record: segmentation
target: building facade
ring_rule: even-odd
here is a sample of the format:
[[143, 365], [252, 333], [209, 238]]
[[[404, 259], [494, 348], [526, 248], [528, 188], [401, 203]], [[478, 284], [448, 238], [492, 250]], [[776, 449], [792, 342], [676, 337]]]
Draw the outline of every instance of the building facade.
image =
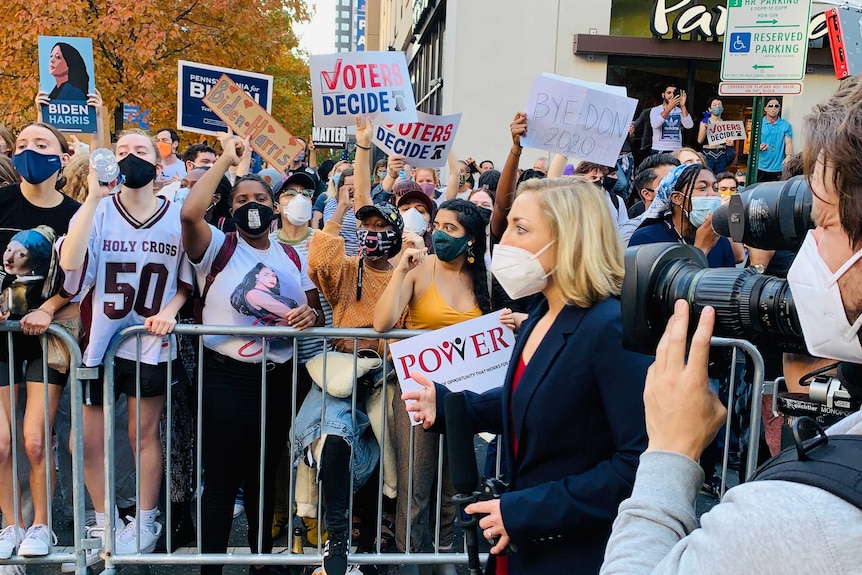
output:
[[[726, 2], [719, 0], [544, 0], [528, 3], [505, 0], [369, 0], [369, 18], [374, 4], [380, 22], [377, 46], [369, 44], [368, 49], [398, 49], [406, 52], [419, 109], [436, 114], [463, 113], [454, 149], [459, 158], [488, 158], [501, 165], [511, 144], [508, 127], [515, 113], [525, 106], [533, 77], [544, 72], [627, 87], [629, 96], [638, 99], [638, 110], [658, 104], [664, 83], [676, 83], [688, 92], [690, 110], [697, 123], [718, 88], [722, 41], [726, 22]], [[801, 119], [813, 105], [828, 96], [837, 84], [832, 67], [823, 12], [832, 6], [815, 3], [811, 9], [810, 43], [803, 94], [783, 97], [782, 116], [794, 126], [795, 149], [801, 149]], [[725, 119], [749, 120], [752, 115], [752, 97], [725, 97]], [[525, 150], [520, 164], [524, 167], [546, 152], [538, 150]], [[686, 143], [695, 145], [697, 129], [686, 132]], [[739, 167], [744, 168], [745, 152], [740, 145]]]

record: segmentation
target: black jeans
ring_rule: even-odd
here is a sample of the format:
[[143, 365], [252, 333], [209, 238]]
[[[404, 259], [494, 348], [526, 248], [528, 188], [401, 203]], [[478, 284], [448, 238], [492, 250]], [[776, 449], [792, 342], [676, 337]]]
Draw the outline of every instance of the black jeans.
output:
[[757, 183], [766, 182], [776, 181], [780, 181], [782, 176], [782, 172], [770, 172], [757, 169]]
[[[260, 365], [242, 363], [206, 350], [204, 360], [202, 415], [202, 462], [205, 474], [200, 525], [203, 553], [225, 553], [233, 520], [232, 514], [235, 496], [240, 484], [244, 484], [244, 497], [248, 529], [248, 542], [252, 553], [258, 552], [258, 513], [260, 482], [260, 424], [262, 380]], [[273, 516], [276, 471], [280, 454], [287, 440], [291, 411], [292, 361], [274, 366], [267, 374], [265, 448], [263, 478], [263, 527], [262, 553], [269, 553], [272, 549], [271, 527]], [[202, 575], [221, 575], [222, 565], [201, 565]]]
[[319, 475], [323, 500], [325, 525], [330, 536], [339, 535], [346, 536], [348, 532], [348, 509], [352, 482], [350, 478], [351, 448], [344, 438], [334, 435], [328, 435], [323, 446]]

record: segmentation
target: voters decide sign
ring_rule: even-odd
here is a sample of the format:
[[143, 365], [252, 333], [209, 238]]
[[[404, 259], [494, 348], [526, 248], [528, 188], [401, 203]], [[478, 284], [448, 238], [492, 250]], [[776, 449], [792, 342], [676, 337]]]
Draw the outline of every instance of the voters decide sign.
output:
[[785, 82], [803, 80], [807, 50], [811, 0], [727, 0], [727, 25], [724, 37], [721, 73], [721, 81], [733, 81]]
[[404, 53], [399, 51], [362, 51], [310, 56], [309, 61], [313, 102], [313, 113], [314, 125], [320, 127], [341, 127], [354, 124], [356, 116], [369, 116], [374, 124], [404, 124], [417, 122], [416, 106]]

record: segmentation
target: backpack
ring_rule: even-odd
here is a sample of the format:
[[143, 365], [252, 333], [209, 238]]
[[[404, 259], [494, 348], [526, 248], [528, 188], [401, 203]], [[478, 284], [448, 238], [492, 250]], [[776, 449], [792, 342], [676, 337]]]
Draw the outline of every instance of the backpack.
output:
[[[195, 299], [194, 306], [194, 323], [198, 324], [202, 324], [202, 313], [206, 296], [217, 275], [224, 269], [235, 250], [238, 243], [238, 237], [236, 232], [230, 232], [225, 234], [225, 240], [214, 260], [209, 273], [206, 276], [203, 288], [199, 296]], [[296, 266], [299, 271], [302, 271], [300, 258], [295, 249], [291, 246], [280, 242], [276, 242], [284, 251], [289, 258]]]
[[[820, 488], [838, 497], [862, 510], [862, 436], [844, 435], [827, 437], [819, 426], [820, 437], [803, 443], [797, 439], [795, 446], [788, 447], [762, 465], [750, 480], [779, 480], [805, 484]], [[793, 428], [800, 423], [798, 419]], [[811, 419], [806, 417], [799, 420]]]

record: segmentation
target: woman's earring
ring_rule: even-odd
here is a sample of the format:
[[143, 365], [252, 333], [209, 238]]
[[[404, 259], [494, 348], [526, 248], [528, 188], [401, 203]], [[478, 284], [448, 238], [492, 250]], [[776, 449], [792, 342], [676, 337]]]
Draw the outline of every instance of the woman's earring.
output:
[[475, 258], [473, 250], [473, 243], [471, 240], [469, 243], [468, 241], [467, 257], [467, 261], [469, 264], [473, 264], [475, 262]]

